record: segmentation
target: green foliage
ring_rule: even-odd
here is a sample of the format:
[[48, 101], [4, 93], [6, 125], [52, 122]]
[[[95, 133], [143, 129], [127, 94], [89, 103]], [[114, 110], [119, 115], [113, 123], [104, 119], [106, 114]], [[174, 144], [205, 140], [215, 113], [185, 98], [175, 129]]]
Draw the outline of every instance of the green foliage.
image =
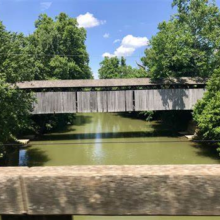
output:
[[150, 121], [153, 120], [154, 112], [152, 111], [143, 111], [145, 112], [140, 112], [139, 115], [143, 115], [146, 119], [146, 121]]
[[32, 106], [32, 99], [31, 95], [19, 90], [8, 83], [14, 83], [18, 81], [32, 80], [33, 76], [32, 67], [33, 61], [30, 57], [27, 52], [27, 41], [23, 35], [7, 32], [5, 28], [0, 21], [0, 110], [0, 142], [5, 143], [10, 141], [24, 129], [26, 129], [29, 125], [29, 116]]
[[85, 42], [86, 38], [86, 30], [83, 28], [78, 28], [76, 19], [68, 17], [66, 14], [62, 13], [54, 20], [45, 14], [41, 14], [35, 24], [36, 28], [35, 32], [28, 37], [29, 45], [29, 53], [34, 55], [35, 60], [34, 65], [34, 70], [35, 74], [34, 77], [36, 80], [55, 79], [87, 79], [92, 78], [91, 71], [89, 67], [89, 56], [86, 50]]
[[13, 139], [17, 135], [23, 130], [29, 127], [30, 123], [29, 118], [30, 112], [32, 108], [32, 104], [33, 100], [31, 96], [31, 94], [29, 94], [21, 90], [14, 88], [13, 88], [2, 80], [0, 80], [0, 110], [1, 108], [0, 117], [0, 142], [2, 143], [6, 143]]
[[220, 138], [220, 69], [219, 69], [214, 72], [214, 73], [209, 82], [207, 87], [207, 91], [203, 99], [199, 101], [195, 107], [193, 115], [195, 120], [198, 124], [199, 131], [199, 135], [205, 139], [212, 140], [219, 140]]
[[32, 117], [34, 130], [35, 132], [36, 133], [40, 135], [45, 133], [57, 130], [62, 131], [62, 129], [66, 130], [66, 126], [70, 125], [74, 125], [73, 124], [75, 117], [75, 115], [73, 114], [63, 114], [61, 115], [36, 115]]
[[126, 62], [126, 60], [123, 56], [120, 60], [118, 57], [113, 57], [111, 58], [105, 57], [103, 61], [100, 64], [101, 66], [99, 70], [99, 78], [102, 79], [107, 79], [126, 78], [142, 78], [147, 77], [147, 73], [143, 68], [139, 69], [132, 68], [132, 67], [127, 65]]
[[153, 37], [150, 43], [150, 47], [145, 52], [146, 56], [141, 59], [145, 66], [147, 66], [152, 78], [191, 76], [208, 76], [212, 75], [213, 71], [218, 67], [220, 51], [219, 52], [220, 34], [220, 13], [218, 8], [214, 3], [210, 3], [206, 0], [173, 0], [173, 6], [177, 6], [178, 13], [169, 20], [171, 21], [160, 23], [158, 27], [159, 31], [157, 35]]
[[33, 58], [32, 58], [28, 55], [27, 46], [28, 43], [26, 38], [21, 34], [18, 34], [7, 32], [4, 27], [1, 21], [0, 23], [0, 79], [4, 79], [7, 82], [13, 83], [19, 81], [25, 81], [32, 80], [33, 78]]

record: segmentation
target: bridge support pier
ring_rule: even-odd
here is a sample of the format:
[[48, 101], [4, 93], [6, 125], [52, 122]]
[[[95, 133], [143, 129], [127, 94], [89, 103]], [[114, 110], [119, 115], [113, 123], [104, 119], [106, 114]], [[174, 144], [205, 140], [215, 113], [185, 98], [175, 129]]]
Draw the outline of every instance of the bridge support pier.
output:
[[3, 215], [2, 218], [2, 220], [73, 220], [73, 217], [70, 215], [64, 215], [58, 216], [60, 215], [52, 216], [38, 216], [22, 215], [17, 216], [15, 215], [16, 216], [8, 215]]

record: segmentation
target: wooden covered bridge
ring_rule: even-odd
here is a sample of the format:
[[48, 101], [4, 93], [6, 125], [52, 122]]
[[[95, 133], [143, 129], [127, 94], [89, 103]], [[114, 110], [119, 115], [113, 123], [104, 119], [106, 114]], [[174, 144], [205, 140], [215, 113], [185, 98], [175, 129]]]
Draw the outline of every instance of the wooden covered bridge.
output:
[[142, 79], [119, 79], [97, 80], [67, 80], [45, 81], [35, 81], [19, 83], [17, 84], [19, 88], [35, 92], [36, 97], [36, 101], [34, 104], [33, 114], [51, 114], [74, 113], [78, 112], [82, 113], [97, 112], [121, 112], [144, 111], [180, 110], [191, 110], [198, 100], [202, 98], [205, 91], [206, 80], [199, 78], [174, 78], [163, 80], [152, 81], [147, 78]]

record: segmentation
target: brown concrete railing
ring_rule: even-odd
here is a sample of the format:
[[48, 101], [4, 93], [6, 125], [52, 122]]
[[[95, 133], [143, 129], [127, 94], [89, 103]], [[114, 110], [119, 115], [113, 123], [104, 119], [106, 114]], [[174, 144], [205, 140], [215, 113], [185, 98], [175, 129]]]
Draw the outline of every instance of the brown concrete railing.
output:
[[34, 215], [140, 215], [144, 216], [151, 215], [209, 215], [211, 216], [220, 215], [220, 165], [200, 165], [196, 166], [192, 165], [182, 166], [93, 166], [26, 168], [0, 168], [0, 214], [15, 215], [23, 214]]

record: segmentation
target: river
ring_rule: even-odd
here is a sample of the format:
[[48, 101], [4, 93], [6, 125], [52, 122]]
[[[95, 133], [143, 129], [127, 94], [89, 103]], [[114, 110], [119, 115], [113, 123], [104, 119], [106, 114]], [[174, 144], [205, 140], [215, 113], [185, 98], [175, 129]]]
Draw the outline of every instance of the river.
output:
[[[70, 126], [65, 130], [44, 135], [40, 140], [31, 142], [31, 147], [20, 152], [20, 165], [37, 166], [54, 166], [77, 165], [150, 165], [181, 164], [218, 164], [220, 161], [214, 149], [211, 151], [204, 146], [189, 142], [186, 138], [172, 131], [168, 128], [163, 126], [160, 122], [147, 122], [143, 120], [129, 117], [125, 115], [105, 113], [96, 113], [94, 114], [78, 114], [75, 119], [74, 126]], [[74, 220], [169, 220], [207, 220], [209, 219], [220, 220], [220, 217], [85, 217], [75, 217]]]

